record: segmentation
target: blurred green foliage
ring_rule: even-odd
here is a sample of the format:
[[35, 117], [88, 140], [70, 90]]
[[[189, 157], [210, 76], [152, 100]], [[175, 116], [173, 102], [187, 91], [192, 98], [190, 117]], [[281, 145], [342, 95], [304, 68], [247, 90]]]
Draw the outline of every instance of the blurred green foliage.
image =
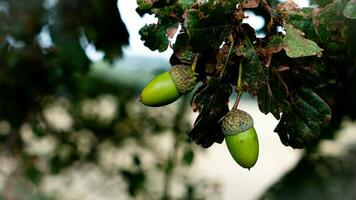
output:
[[[128, 33], [121, 19], [116, 0], [61, 0], [57, 1], [43, 0], [0, 0], [0, 153], [1, 161], [9, 157], [11, 169], [7, 175], [3, 174], [6, 179], [0, 188], [3, 199], [61, 199], [55, 192], [43, 192], [49, 177], [63, 176], [72, 170], [78, 173], [87, 166], [95, 165], [108, 177], [121, 177], [125, 185], [111, 185], [112, 188], [124, 188], [129, 199], [169, 199], [174, 198], [193, 199], [205, 196], [204, 192], [196, 192], [199, 188], [205, 191], [207, 187], [201, 184], [194, 186], [194, 181], [186, 175], [185, 167], [191, 165], [194, 159], [194, 151], [189, 140], [183, 135], [190, 126], [183, 115], [188, 101], [182, 101], [180, 106], [169, 108], [178, 114], [161, 115], [162, 111], [150, 112], [138, 103], [137, 99], [138, 88], [132, 85], [112, 80], [96, 73], [92, 68], [101, 63], [92, 64], [84, 50], [90, 45], [105, 53], [105, 59], [113, 61], [121, 56], [123, 46], [128, 44]], [[173, 143], [165, 152], [160, 149], [164, 144], [159, 140], [154, 143], [152, 139], [169, 134], [170, 138], [163, 141]], [[173, 198], [170, 185], [175, 181], [184, 188], [183, 192]], [[152, 187], [152, 179], [159, 183], [156, 187]], [[122, 152], [124, 159], [120, 160], [116, 156]], [[71, 197], [79, 199], [74, 192]], [[174, 178], [176, 173], [181, 179]], [[100, 182], [92, 184], [104, 184]]]

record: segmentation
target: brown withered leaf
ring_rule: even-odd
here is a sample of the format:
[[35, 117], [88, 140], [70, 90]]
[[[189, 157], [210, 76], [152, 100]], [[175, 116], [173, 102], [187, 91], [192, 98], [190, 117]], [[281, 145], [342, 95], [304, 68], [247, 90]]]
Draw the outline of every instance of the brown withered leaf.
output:
[[298, 3], [297, 5], [294, 1], [288, 0], [285, 2], [281, 3], [277, 5], [277, 10], [284, 11], [294, 11], [298, 9]]
[[282, 50], [284, 46], [274, 46], [270, 47], [260, 48], [256, 49], [256, 52], [258, 56], [266, 57], [270, 57], [275, 53], [277, 53]]
[[170, 27], [172, 28], [168, 28], [166, 31], [166, 35], [167, 33], [168, 38], [172, 39], [177, 32], [178, 28], [176, 27]]

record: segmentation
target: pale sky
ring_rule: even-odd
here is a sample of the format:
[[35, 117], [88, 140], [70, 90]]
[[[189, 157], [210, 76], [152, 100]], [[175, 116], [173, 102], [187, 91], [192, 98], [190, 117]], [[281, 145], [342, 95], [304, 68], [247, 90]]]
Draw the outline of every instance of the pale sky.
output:
[[148, 56], [163, 57], [168, 59], [173, 52], [171, 48], [166, 51], [160, 54], [158, 51], [152, 51], [148, 48], [144, 46], [143, 41], [141, 41], [139, 33], [140, 28], [144, 26], [145, 24], [149, 24], [157, 22], [157, 19], [152, 16], [146, 15], [142, 18], [137, 14], [135, 10], [137, 7], [136, 0], [119, 0], [118, 3], [119, 8], [122, 19], [126, 25], [127, 30], [129, 31], [130, 37], [129, 41], [130, 45], [124, 49], [124, 54], [133, 55]]
[[[152, 51], [148, 48], [144, 46], [143, 41], [141, 41], [139, 33], [140, 28], [144, 26], [145, 24], [149, 24], [157, 22], [157, 19], [150, 15], [146, 15], [142, 18], [137, 14], [135, 10], [137, 7], [136, 0], [118, 0], [118, 5], [122, 19], [125, 24], [130, 36], [129, 42], [129, 46], [123, 49], [124, 55], [131, 55], [145, 56], [160, 57], [168, 60], [173, 52], [172, 48], [168, 48], [165, 52], [161, 53], [157, 51]], [[243, 21], [250, 24], [253, 28], [258, 29], [262, 28], [264, 23], [263, 18], [257, 16], [252, 12], [247, 11], [246, 15], [250, 17]], [[93, 60], [99, 60], [103, 58], [103, 53], [95, 51], [94, 46], [89, 45], [86, 50], [88, 56]], [[308, 0], [294, 0], [300, 7], [306, 7], [310, 5]]]

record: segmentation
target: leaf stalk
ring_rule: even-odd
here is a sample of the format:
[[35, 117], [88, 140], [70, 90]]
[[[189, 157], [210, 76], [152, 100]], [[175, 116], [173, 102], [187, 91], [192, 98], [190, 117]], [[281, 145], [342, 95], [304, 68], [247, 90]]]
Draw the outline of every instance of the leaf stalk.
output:
[[237, 110], [238, 105], [240, 101], [241, 97], [243, 93], [243, 91], [242, 76], [243, 72], [242, 61], [240, 61], [239, 67], [239, 71], [238, 78], [236, 86], [237, 95], [236, 100], [232, 109], [233, 110]]

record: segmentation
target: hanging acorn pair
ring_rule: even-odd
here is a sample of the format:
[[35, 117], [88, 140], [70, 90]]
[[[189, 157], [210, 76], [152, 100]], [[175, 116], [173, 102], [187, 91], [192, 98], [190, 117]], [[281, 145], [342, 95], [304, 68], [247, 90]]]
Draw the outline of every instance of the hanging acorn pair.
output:
[[[255, 130], [252, 117], [246, 112], [238, 109], [234, 106], [232, 110], [223, 117], [221, 125], [223, 134], [224, 132], [226, 144], [230, 153], [236, 162], [241, 166], [248, 169], [254, 166], [258, 157], [259, 147], [257, 135]], [[197, 76], [190, 66], [182, 65], [173, 65], [170, 70], [159, 75], [149, 82], [143, 90], [140, 96], [140, 101], [145, 105], [154, 107], [167, 105], [177, 100], [181, 95], [186, 94], [192, 91], [197, 82]], [[239, 81], [238, 86], [240, 90], [242, 70], [240, 65]], [[241, 93], [237, 94], [241, 96]]]

